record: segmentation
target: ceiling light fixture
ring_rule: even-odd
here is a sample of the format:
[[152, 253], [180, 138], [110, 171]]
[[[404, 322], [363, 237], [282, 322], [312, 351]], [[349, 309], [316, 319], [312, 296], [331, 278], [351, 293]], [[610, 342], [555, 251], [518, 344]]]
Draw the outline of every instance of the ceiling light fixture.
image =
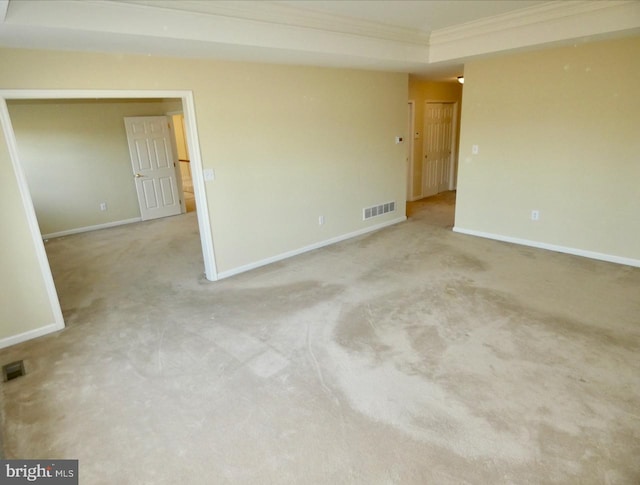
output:
[[460, 84], [464, 84], [464, 76], [459, 76], [458, 75], [457, 80]]

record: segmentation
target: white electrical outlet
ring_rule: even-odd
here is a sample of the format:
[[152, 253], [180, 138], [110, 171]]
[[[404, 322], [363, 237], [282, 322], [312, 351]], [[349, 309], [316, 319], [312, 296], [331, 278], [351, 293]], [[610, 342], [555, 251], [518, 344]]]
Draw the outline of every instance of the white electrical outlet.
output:
[[107, 203], [105, 202], [101, 202], [99, 205], [100, 211], [106, 211], [107, 209]]
[[323, 215], [322, 215], [318, 217], [318, 224], [320, 225], [324, 225], [325, 221], [325, 219]]
[[540, 216], [540, 214], [538, 210], [532, 210], [531, 213], [531, 220], [534, 221], [538, 221]]
[[479, 146], [477, 145], [472, 145], [472, 154], [477, 155], [479, 152]]

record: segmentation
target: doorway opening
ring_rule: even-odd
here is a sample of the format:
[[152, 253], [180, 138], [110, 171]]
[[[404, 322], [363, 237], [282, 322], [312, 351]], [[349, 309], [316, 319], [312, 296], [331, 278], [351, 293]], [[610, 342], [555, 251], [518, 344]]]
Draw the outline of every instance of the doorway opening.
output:
[[[408, 173], [414, 192], [407, 192], [414, 197], [407, 197], [406, 212], [408, 218], [421, 218], [444, 227], [452, 227], [456, 196], [459, 102], [455, 100], [438, 100], [428, 99], [417, 107], [424, 110], [417, 113], [418, 121], [413, 117], [414, 130], [419, 130], [412, 134], [414, 139], [422, 138], [422, 143], [414, 145], [415, 162]], [[416, 108], [413, 101], [409, 101], [409, 126], [412, 122], [411, 114]], [[418, 134], [421, 125], [423, 131]]]
[[[180, 101], [184, 116], [184, 134], [190, 149], [190, 163], [193, 187], [194, 201], [198, 206], [197, 219], [204, 265], [205, 278], [211, 281], [217, 280], [217, 274], [209, 215], [207, 206], [202, 164], [198, 140], [193, 96], [190, 91], [82, 90], [0, 90], [0, 119], [27, 219], [29, 229], [35, 248], [44, 284], [46, 288], [55, 323], [39, 331], [30, 333], [21, 340], [13, 340], [14, 343], [62, 329], [65, 325], [58, 296], [47, 257], [31, 194], [24, 172], [7, 102], [13, 100], [99, 100], [130, 99], [137, 100], [160, 99], [176, 99]], [[83, 181], [90, 186], [92, 181]]]
[[457, 102], [439, 102], [425, 101], [423, 132], [422, 187], [421, 198], [437, 195], [442, 192], [453, 190], [455, 186], [456, 136], [457, 126]]
[[181, 189], [185, 212], [189, 213], [197, 210], [193, 185], [193, 177], [191, 169], [191, 164], [189, 156], [189, 148], [185, 133], [184, 114], [181, 112], [169, 112], [168, 116], [175, 143], [174, 146], [176, 150], [175, 157], [177, 159], [180, 175]]

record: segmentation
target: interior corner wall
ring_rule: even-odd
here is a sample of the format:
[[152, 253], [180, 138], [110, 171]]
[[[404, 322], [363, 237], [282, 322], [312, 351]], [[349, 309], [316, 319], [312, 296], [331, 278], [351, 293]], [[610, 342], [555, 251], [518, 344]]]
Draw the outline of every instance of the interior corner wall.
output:
[[[465, 72], [457, 204], [455, 230], [614, 261], [640, 265], [640, 135], [640, 36], [547, 49], [471, 62], [465, 66]], [[539, 220], [531, 221], [531, 210], [539, 210]], [[472, 154], [472, 145], [478, 145], [478, 154]]]
[[[457, 81], [441, 82], [422, 80], [413, 76], [409, 76], [409, 100], [415, 101], [414, 123], [413, 170], [413, 177], [412, 190], [407, 200], [414, 200], [420, 198], [422, 193], [422, 179], [424, 150], [423, 143], [425, 102], [429, 101], [458, 102], [457, 123], [455, 136], [456, 140], [455, 145], [459, 146], [460, 121], [462, 94], [462, 86]], [[458, 160], [457, 155], [454, 161], [454, 181], [456, 181]], [[418, 133], [418, 138], [415, 138], [415, 133]]]
[[[131, 165], [123, 117], [164, 115], [168, 104], [160, 100], [15, 100], [7, 102], [17, 142], [21, 165], [26, 177], [41, 232], [44, 236], [76, 232], [88, 227], [100, 226], [139, 219], [140, 214]], [[102, 212], [99, 205], [104, 202], [108, 208]]]
[[[0, 49], [0, 89], [85, 90], [160, 90], [192, 91], [203, 169], [215, 169], [215, 180], [205, 182], [205, 195], [209, 214], [218, 275], [229, 275], [289, 255], [405, 219], [406, 173], [406, 145], [395, 143], [395, 136], [406, 136], [407, 74], [393, 73], [145, 56], [16, 49]], [[4, 140], [1, 140], [0, 217], [2, 248], [2, 317], [0, 338], [49, 323], [48, 306], [41, 294], [44, 279], [35, 262], [35, 249], [25, 221], [25, 211], [13, 175]], [[363, 208], [396, 200], [396, 211], [363, 221]], [[24, 286], [18, 286], [11, 276], [17, 271]], [[320, 214], [325, 224], [318, 224]]]
[[27, 335], [40, 329], [55, 326], [56, 319], [50, 304], [49, 298], [40, 267], [34, 242], [31, 234], [8, 149], [3, 132], [0, 130], [0, 205], [2, 230], [0, 233], [0, 341], [20, 335]]

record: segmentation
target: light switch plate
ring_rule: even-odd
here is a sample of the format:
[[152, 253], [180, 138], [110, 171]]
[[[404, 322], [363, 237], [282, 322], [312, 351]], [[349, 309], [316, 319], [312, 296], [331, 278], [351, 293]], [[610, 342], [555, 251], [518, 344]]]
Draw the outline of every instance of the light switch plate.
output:
[[211, 181], [215, 180], [215, 174], [213, 169], [204, 169], [203, 173], [204, 175], [204, 180], [207, 181]]

